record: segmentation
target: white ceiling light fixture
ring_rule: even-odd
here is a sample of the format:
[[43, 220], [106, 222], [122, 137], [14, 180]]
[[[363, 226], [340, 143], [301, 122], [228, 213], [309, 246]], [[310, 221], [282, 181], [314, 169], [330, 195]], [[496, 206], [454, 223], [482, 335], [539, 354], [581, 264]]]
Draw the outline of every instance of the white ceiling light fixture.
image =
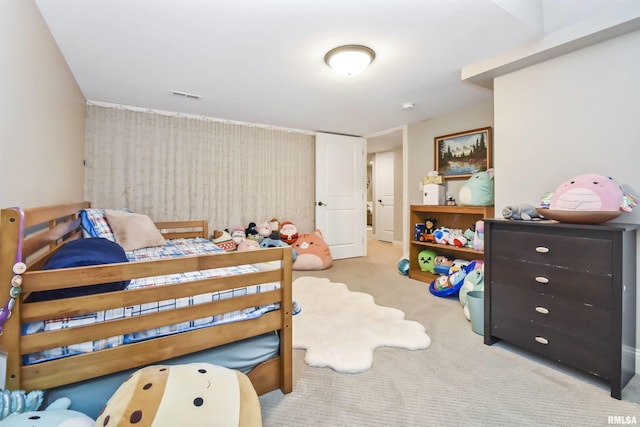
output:
[[343, 45], [330, 50], [324, 57], [325, 63], [337, 73], [344, 76], [349, 77], [355, 76], [365, 70], [370, 63], [375, 59], [375, 53], [371, 48], [360, 45]]

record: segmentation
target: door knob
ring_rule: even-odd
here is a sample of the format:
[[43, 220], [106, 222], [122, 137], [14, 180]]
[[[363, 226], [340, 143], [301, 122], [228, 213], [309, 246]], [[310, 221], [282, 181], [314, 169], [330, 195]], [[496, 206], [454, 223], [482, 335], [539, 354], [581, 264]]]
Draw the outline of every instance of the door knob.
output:
[[319, 206], [327, 206], [327, 204], [322, 202], [323, 201], [320, 201], [316, 204]]

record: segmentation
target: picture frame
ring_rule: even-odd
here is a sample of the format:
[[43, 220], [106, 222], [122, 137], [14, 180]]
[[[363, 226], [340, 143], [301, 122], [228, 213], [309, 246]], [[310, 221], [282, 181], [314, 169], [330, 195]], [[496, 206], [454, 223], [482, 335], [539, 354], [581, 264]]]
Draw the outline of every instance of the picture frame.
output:
[[440, 136], [434, 138], [434, 147], [435, 151], [434, 160], [434, 170], [447, 179], [461, 179], [468, 178], [475, 173], [492, 167], [492, 127], [485, 127], [476, 129]]

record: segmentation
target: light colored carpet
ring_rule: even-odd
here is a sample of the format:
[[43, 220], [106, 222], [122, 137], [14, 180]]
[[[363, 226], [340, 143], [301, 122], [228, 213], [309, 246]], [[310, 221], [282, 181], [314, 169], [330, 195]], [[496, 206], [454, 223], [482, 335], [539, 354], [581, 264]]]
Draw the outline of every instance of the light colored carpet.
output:
[[414, 351], [385, 347], [376, 349], [373, 366], [368, 371], [355, 375], [340, 374], [329, 368], [312, 368], [304, 362], [305, 350], [293, 350], [293, 392], [285, 395], [278, 390], [262, 395], [260, 399], [265, 427], [298, 426], [348, 427], [379, 426], [606, 426], [618, 420], [618, 416], [634, 416], [640, 424], [640, 375], [636, 375], [623, 391], [621, 401], [611, 398], [608, 384], [590, 375], [535, 356], [502, 342], [490, 346], [484, 345], [482, 337], [474, 333], [457, 299], [439, 298], [429, 293], [427, 284], [399, 275], [396, 265], [402, 254], [401, 246], [371, 241], [368, 246], [368, 257], [336, 260], [330, 269], [314, 272], [294, 272], [294, 279], [303, 276], [325, 277], [334, 282], [346, 283], [351, 291], [369, 293], [378, 304], [403, 310], [408, 320], [415, 320], [423, 324], [432, 342], [427, 351]]
[[305, 362], [311, 367], [328, 367], [337, 372], [346, 373], [358, 373], [368, 370], [373, 364], [374, 350], [379, 347], [397, 347], [411, 350], [426, 349], [431, 342], [422, 324], [404, 319], [404, 313], [398, 309], [377, 305], [371, 295], [360, 292], [350, 292], [345, 284], [332, 282], [326, 278], [303, 276], [293, 282], [293, 296], [303, 310], [293, 318], [293, 349], [306, 349]]

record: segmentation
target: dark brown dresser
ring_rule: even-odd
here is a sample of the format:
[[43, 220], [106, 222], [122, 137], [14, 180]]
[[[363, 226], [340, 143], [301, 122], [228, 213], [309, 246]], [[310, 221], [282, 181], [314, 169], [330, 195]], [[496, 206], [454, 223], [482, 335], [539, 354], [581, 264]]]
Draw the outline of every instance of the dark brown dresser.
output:
[[635, 374], [636, 318], [636, 231], [638, 225], [611, 223], [596, 225], [557, 223], [553, 221], [515, 221], [494, 219], [485, 221], [485, 314], [484, 341], [488, 346], [501, 339], [525, 349], [604, 379], [610, 383], [612, 397], [620, 400], [622, 389]]

